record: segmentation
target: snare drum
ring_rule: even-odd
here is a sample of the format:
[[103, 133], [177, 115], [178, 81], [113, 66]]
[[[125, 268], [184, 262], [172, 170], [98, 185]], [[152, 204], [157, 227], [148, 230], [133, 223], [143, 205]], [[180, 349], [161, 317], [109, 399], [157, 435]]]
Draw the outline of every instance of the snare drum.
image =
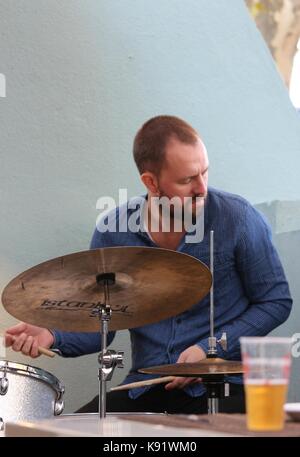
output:
[[61, 414], [63, 410], [64, 406], [63, 396], [64, 392], [64, 387], [54, 375], [40, 368], [4, 360], [0, 360], [0, 430], [3, 430], [6, 421], [32, 420], [48, 418]]

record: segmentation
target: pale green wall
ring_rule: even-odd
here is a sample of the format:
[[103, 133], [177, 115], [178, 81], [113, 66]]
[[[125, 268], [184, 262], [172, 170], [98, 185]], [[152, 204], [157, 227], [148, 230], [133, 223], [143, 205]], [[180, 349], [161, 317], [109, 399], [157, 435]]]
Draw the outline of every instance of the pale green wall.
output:
[[[167, 113], [181, 116], [198, 128], [208, 146], [211, 162], [211, 184], [241, 194], [255, 203], [277, 200], [296, 200], [300, 198], [298, 178], [300, 139], [300, 121], [293, 109], [267, 49], [241, 0], [20, 0], [0, 1], [0, 72], [6, 75], [7, 98], [0, 98], [0, 186], [1, 192], [0, 221], [0, 286], [25, 269], [49, 258], [87, 248], [97, 214], [95, 206], [98, 197], [109, 194], [116, 195], [119, 187], [129, 187], [130, 194], [136, 194], [141, 188], [131, 157], [131, 144], [134, 133], [143, 121], [156, 114]], [[72, 411], [97, 391], [97, 357], [89, 356], [82, 359], [50, 361], [42, 357], [35, 362], [64, 380], [67, 390], [67, 411]], [[113, 344], [117, 350], [128, 345], [128, 338], [123, 335]], [[14, 321], [2, 309], [1, 314], [2, 328]], [[30, 363], [28, 359], [8, 352], [8, 358]], [[121, 379], [120, 369], [114, 380], [114, 385]]]

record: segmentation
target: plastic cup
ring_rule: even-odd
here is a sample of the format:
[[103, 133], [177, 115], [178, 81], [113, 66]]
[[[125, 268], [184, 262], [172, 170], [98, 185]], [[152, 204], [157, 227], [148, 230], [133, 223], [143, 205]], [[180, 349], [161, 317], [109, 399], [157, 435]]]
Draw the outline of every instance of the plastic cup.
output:
[[284, 406], [287, 394], [289, 380], [291, 361], [291, 351], [292, 339], [284, 337], [240, 337], [244, 375], [244, 381], [246, 396], [247, 426], [249, 430], [258, 431], [274, 431], [283, 429], [284, 425]]

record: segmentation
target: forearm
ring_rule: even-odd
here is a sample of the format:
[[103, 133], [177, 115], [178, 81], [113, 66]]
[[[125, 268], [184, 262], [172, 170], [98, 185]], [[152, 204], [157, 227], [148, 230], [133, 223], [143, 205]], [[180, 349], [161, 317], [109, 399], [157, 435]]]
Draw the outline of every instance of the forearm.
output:
[[[75, 357], [88, 354], [99, 352], [101, 351], [101, 334], [98, 332], [65, 332], [57, 330], [53, 330], [54, 342], [52, 348], [61, 350], [60, 351], [63, 357]], [[108, 337], [108, 345], [111, 344], [115, 334], [115, 332], [109, 332]]]

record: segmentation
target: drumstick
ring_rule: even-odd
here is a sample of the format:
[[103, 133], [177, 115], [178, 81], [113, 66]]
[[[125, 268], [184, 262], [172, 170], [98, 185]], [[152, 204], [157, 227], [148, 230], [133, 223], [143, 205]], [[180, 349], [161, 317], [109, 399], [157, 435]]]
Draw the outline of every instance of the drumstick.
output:
[[[47, 356], [52, 358], [56, 355], [55, 352], [52, 351], [46, 348], [39, 346], [38, 347], [38, 351], [39, 353]], [[11, 337], [12, 337], [15, 341], [16, 337], [12, 335], [8, 335]], [[2, 337], [5, 335], [1, 335]]]
[[38, 347], [38, 351], [39, 353], [52, 358], [56, 355], [56, 353], [46, 348], [39, 346]]
[[146, 386], [163, 383], [167, 383], [173, 381], [175, 378], [175, 376], [165, 376], [167, 377], [163, 377], [145, 380], [146, 381], [140, 381], [122, 385], [114, 387], [111, 388], [110, 391], [118, 391], [141, 387]]

